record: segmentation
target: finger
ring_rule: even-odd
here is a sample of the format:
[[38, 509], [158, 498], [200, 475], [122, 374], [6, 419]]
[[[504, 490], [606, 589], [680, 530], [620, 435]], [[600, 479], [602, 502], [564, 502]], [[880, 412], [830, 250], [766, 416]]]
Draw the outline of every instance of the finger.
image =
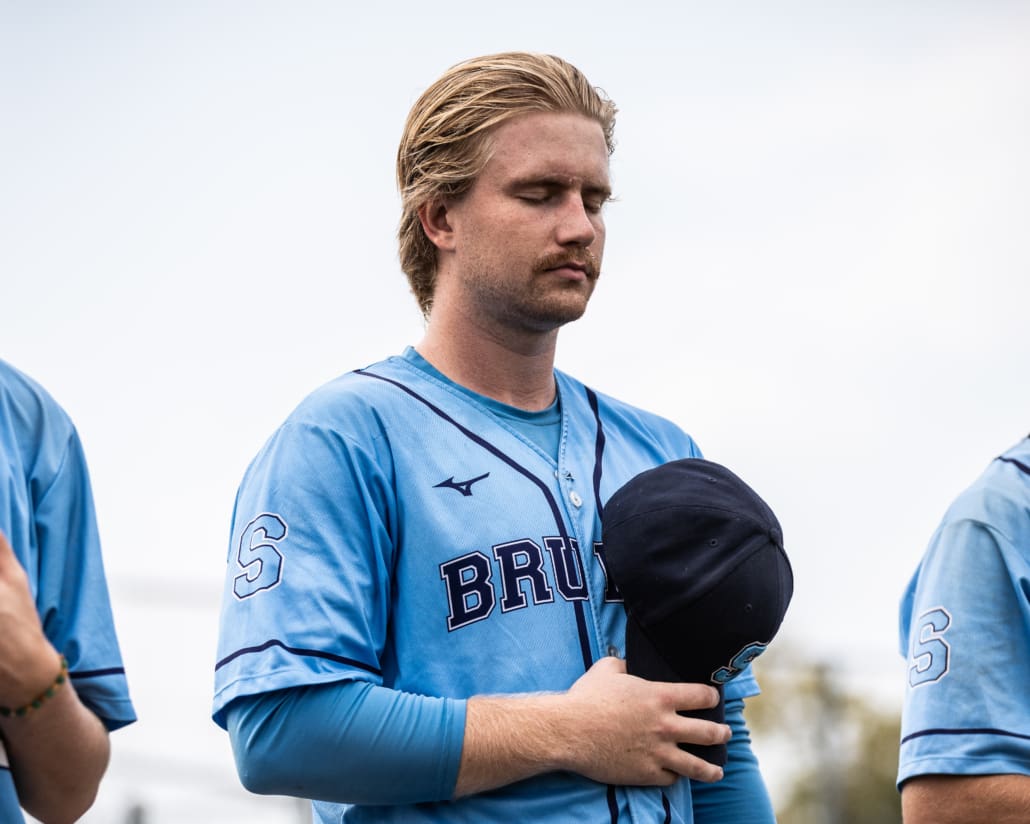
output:
[[720, 694], [715, 688], [708, 685], [697, 683], [675, 684], [676, 692], [674, 698], [676, 709], [685, 711], [703, 709], [710, 709], [718, 706], [720, 699]]
[[705, 747], [726, 744], [732, 736], [732, 730], [728, 725], [686, 716], [678, 716], [681, 721], [677, 726], [675, 732], [675, 738], [677, 743], [696, 745]]
[[688, 773], [688, 777], [693, 780], [705, 783], [713, 783], [720, 780], [724, 777], [724, 772], [722, 767], [697, 758], [694, 772]]
[[675, 753], [670, 754], [670, 761], [666, 768], [680, 776], [706, 783], [710, 783], [721, 780], [724, 774], [723, 767], [713, 764], [676, 747]]
[[657, 786], [670, 786], [674, 784], [682, 778], [682, 775], [672, 770], [663, 768], [661, 771], [659, 780], [655, 782]]

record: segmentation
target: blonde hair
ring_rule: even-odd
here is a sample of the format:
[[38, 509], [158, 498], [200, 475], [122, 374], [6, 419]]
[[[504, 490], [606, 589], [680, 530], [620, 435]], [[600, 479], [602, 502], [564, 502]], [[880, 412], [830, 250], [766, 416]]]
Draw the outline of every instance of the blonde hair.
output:
[[613, 151], [616, 107], [603, 91], [590, 85], [581, 71], [556, 56], [519, 52], [509, 52], [473, 58], [453, 66], [421, 95], [409, 113], [397, 154], [397, 181], [402, 199], [402, 214], [398, 232], [400, 264], [423, 313], [427, 318], [432, 306], [437, 264], [436, 249], [421, 227], [418, 210], [427, 203], [438, 198], [459, 198], [469, 190], [489, 159], [491, 130], [518, 115], [536, 111], [575, 112], [594, 119], [601, 125], [609, 154]]

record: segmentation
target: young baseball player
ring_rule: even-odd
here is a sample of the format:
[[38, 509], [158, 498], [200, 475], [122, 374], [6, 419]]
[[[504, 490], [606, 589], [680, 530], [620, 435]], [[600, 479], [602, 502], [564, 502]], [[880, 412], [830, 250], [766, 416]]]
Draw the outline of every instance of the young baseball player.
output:
[[[660, 463], [701, 455], [692, 439], [672, 423], [595, 391], [553, 367], [558, 329], [582, 315], [601, 272], [615, 107], [572, 66], [556, 57], [512, 52], [474, 59], [453, 67], [421, 96], [409, 116], [398, 153], [398, 180], [404, 204], [399, 236], [401, 264], [428, 322], [423, 340], [396, 356], [344, 375], [311, 394], [270, 438], [246, 472], [235, 505], [217, 661], [214, 717], [230, 734], [242, 782], [253, 791], [311, 798], [316, 822], [564, 821], [609, 822], [773, 822], [772, 809], [743, 725], [743, 698], [758, 692], [749, 668], [726, 687], [726, 725], [677, 713], [716, 706], [719, 694], [707, 685], [649, 682], [625, 673], [625, 609], [605, 570], [600, 517], [605, 501], [629, 478]], [[725, 771], [678, 746], [727, 743]]]
[[908, 663], [898, 778], [905, 824], [1013, 824], [1030, 820], [1030, 441], [1028, 437], [995, 459], [973, 485], [963, 492], [947, 511], [905, 593], [901, 608], [901, 646]]
[[135, 720], [114, 630], [101, 557], [88, 474], [78, 435], [67, 415], [37, 383], [0, 360], [0, 744], [0, 820], [6, 824], [24, 821], [19, 806], [44, 823], [77, 821], [92, 804], [109, 758], [108, 732]]

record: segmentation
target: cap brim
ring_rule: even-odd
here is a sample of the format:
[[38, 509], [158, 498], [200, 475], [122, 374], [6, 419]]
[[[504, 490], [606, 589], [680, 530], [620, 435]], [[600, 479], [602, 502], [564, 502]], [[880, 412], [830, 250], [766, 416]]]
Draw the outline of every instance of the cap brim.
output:
[[[625, 640], [627, 673], [651, 681], [679, 683], [704, 683], [718, 690], [719, 702], [716, 707], [679, 712], [685, 716], [721, 723], [725, 723], [725, 699], [722, 685], [712, 684], [709, 678], [710, 673], [693, 677], [685, 677], [673, 669], [659, 653], [646, 634], [632, 616], [628, 614]], [[727, 759], [727, 745], [716, 745], [706, 746], [680, 743], [681, 748], [713, 764], [724, 765]]]

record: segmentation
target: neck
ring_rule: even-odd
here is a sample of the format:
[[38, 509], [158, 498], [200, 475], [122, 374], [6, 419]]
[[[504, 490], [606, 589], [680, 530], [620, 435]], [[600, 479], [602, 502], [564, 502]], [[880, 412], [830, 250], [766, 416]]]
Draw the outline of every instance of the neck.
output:
[[483, 329], [474, 324], [451, 324], [434, 310], [424, 337], [415, 348], [427, 361], [452, 380], [475, 392], [506, 404], [530, 411], [542, 410], [553, 403], [556, 392], [553, 371], [557, 331], [514, 333], [509, 329], [500, 334], [495, 330]]

